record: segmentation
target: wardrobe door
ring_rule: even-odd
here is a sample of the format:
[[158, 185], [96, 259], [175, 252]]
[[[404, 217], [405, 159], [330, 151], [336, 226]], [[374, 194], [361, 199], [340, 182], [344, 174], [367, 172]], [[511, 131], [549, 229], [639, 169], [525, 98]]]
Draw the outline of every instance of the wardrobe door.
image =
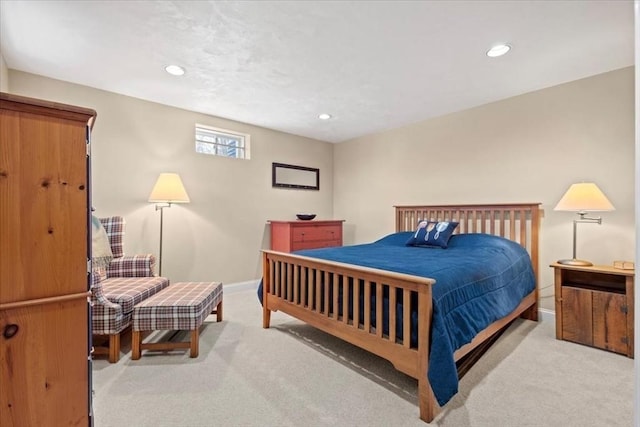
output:
[[89, 293], [89, 221], [88, 126], [96, 116], [93, 110], [7, 94], [0, 94], [0, 426], [90, 426], [91, 388]]

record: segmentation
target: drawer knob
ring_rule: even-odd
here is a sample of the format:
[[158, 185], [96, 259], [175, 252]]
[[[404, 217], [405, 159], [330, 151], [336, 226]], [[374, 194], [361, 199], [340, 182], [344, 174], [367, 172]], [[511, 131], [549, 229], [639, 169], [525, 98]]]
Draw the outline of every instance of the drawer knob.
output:
[[9, 324], [5, 326], [3, 333], [4, 338], [7, 339], [13, 338], [17, 333], [20, 327], [16, 324]]

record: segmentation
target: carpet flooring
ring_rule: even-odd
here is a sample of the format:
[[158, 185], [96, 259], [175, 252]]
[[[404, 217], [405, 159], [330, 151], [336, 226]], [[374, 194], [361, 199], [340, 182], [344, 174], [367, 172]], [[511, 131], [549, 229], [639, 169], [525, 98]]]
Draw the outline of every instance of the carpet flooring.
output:
[[[199, 358], [190, 359], [187, 351], [145, 352], [139, 361], [130, 360], [130, 336], [123, 337], [123, 355], [118, 363], [110, 364], [104, 359], [93, 360], [94, 422], [95, 427], [145, 426], [166, 427], [251, 426], [426, 426], [418, 417], [417, 381], [397, 371], [386, 361], [304, 324], [282, 313], [273, 313], [271, 329], [261, 328], [261, 309], [253, 288], [226, 286], [224, 292], [224, 322], [217, 323], [212, 315], [201, 329]], [[504, 427], [523, 426], [631, 426], [633, 422], [633, 360], [620, 355], [555, 339], [555, 325], [548, 321], [538, 323], [517, 319], [461, 381], [459, 391], [430, 425], [459, 427], [470, 426]], [[147, 339], [167, 338], [168, 332], [158, 331]], [[172, 339], [187, 338], [186, 333], [180, 333]]]

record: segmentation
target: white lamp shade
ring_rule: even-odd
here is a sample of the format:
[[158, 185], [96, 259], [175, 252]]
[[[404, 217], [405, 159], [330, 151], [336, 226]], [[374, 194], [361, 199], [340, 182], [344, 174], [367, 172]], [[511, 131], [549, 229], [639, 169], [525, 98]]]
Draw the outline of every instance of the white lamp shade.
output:
[[180, 177], [177, 173], [161, 173], [156, 182], [150, 195], [148, 200], [149, 202], [182, 203], [189, 203], [190, 201], [189, 197], [185, 189]]
[[598, 187], [595, 183], [576, 183], [571, 185], [554, 209], [560, 211], [574, 211], [578, 212], [595, 211], [611, 211], [616, 209]]

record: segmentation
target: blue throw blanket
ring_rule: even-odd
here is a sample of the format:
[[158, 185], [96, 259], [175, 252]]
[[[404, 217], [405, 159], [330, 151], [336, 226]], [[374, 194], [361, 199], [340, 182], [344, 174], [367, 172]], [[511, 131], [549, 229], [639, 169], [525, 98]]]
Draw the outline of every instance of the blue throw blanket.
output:
[[[370, 244], [297, 251], [296, 254], [317, 258], [431, 278], [436, 280], [433, 290], [433, 311], [428, 379], [438, 402], [442, 407], [458, 390], [458, 377], [454, 357], [455, 351], [472, 340], [478, 333], [490, 324], [512, 312], [524, 297], [535, 289], [535, 279], [529, 255], [518, 243], [496, 236], [484, 234], [461, 234], [452, 236], [447, 249], [409, 246], [404, 245], [414, 232], [401, 232], [392, 234]], [[258, 290], [258, 298], [262, 298], [262, 283]], [[412, 312], [412, 323], [417, 321], [417, 314]], [[388, 316], [386, 312], [382, 322], [388, 323]], [[385, 333], [389, 325], [384, 325]]]

